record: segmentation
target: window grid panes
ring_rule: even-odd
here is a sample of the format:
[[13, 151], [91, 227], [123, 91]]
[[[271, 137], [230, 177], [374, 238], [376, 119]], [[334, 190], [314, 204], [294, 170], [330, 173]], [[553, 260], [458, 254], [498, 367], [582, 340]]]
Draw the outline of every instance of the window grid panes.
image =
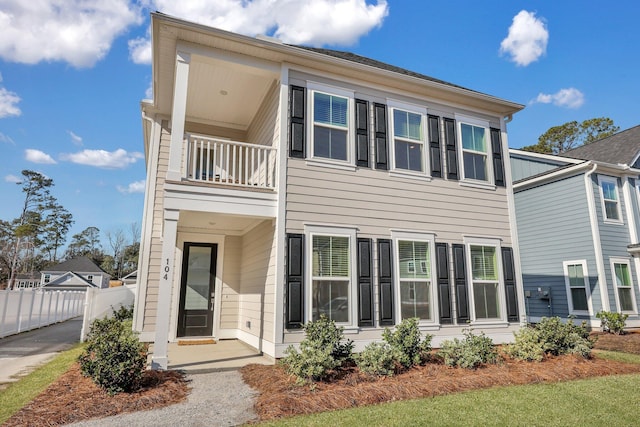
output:
[[400, 240], [398, 243], [398, 254], [399, 264], [398, 268], [400, 281], [400, 291], [401, 315], [402, 319], [415, 317], [427, 320], [431, 319], [431, 275], [430, 252], [429, 243], [420, 241], [406, 241]]
[[394, 147], [395, 165], [395, 169], [402, 169], [420, 172], [424, 172], [424, 140], [422, 118], [421, 114], [395, 109], [394, 108], [393, 113]]
[[500, 318], [500, 306], [499, 285], [498, 270], [496, 254], [496, 248], [492, 246], [471, 246], [470, 248], [472, 279], [472, 286], [474, 302], [475, 316], [476, 319], [496, 319]]
[[567, 267], [567, 272], [572, 302], [573, 310], [580, 311], [588, 311], [588, 306], [586, 288], [584, 273], [582, 264], [569, 264]]
[[617, 192], [617, 186], [615, 182], [607, 181], [603, 181], [601, 184], [604, 202], [605, 212], [605, 218], [611, 220], [620, 220], [618, 205], [619, 204]]
[[314, 92], [314, 102], [313, 106], [314, 110], [313, 149], [314, 157], [320, 157], [344, 161], [348, 161], [348, 111], [349, 99], [347, 98], [318, 92]]
[[317, 235], [312, 237], [312, 320], [317, 320], [322, 314], [337, 322], [344, 323], [349, 322], [350, 249], [348, 237], [338, 236], [321, 236]]
[[620, 305], [620, 309], [623, 311], [633, 311], [634, 309], [633, 304], [632, 289], [629, 265], [625, 263], [614, 263], [614, 275], [618, 293], [618, 297]]
[[468, 179], [472, 179], [484, 181], [488, 181], [487, 166], [487, 140], [485, 128], [462, 123], [461, 126], [461, 134], [463, 154], [464, 177]]

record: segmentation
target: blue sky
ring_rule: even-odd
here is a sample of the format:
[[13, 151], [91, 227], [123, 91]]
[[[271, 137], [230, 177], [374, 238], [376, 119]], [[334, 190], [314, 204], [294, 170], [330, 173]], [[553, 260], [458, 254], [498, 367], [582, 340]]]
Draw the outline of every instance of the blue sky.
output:
[[532, 144], [550, 127], [570, 121], [607, 116], [623, 129], [638, 125], [640, 58], [639, 4], [634, 1], [599, 2], [593, 1], [471, 1], [443, 2], [396, 0], [219, 0], [210, 2], [158, 0], [93, 0], [88, 7], [83, 0], [0, 0], [0, 149], [0, 219], [9, 220], [17, 216], [23, 198], [16, 181], [22, 169], [34, 169], [54, 179], [53, 195], [74, 215], [75, 223], [69, 236], [93, 225], [104, 231], [129, 228], [131, 223], [141, 222], [145, 171], [139, 102], [149, 94], [151, 74], [148, 34], [150, 11], [157, 11], [248, 35], [268, 33], [289, 42], [347, 50], [525, 105], [508, 126], [510, 146], [515, 148]]

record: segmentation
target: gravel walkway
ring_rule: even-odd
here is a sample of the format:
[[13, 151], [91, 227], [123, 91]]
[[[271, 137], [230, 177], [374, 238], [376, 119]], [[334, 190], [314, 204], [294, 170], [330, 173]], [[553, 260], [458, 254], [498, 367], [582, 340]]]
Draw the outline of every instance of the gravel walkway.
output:
[[243, 382], [239, 371], [224, 371], [218, 372], [187, 375], [192, 389], [186, 402], [159, 409], [131, 413], [94, 420], [71, 424], [75, 427], [95, 427], [112, 426], [116, 427], [179, 426], [236, 426], [257, 419], [253, 406], [256, 392]]

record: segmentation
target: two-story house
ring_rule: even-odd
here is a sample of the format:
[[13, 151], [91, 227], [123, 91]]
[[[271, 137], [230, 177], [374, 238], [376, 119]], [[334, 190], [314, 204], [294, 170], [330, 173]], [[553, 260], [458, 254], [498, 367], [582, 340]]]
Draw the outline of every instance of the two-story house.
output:
[[434, 346], [470, 327], [486, 333], [497, 342], [509, 341], [524, 319], [524, 297], [520, 273], [506, 126], [521, 105], [351, 53], [289, 45], [267, 37], [252, 38], [180, 20], [158, 13], [152, 15], [153, 83], [154, 100], [142, 102], [147, 178], [134, 326], [143, 340], [154, 341], [154, 366], [167, 366], [167, 342], [198, 337], [239, 339], [272, 357], [281, 357], [286, 347], [303, 339], [302, 325], [324, 315], [336, 321], [358, 348], [381, 338], [382, 330], [410, 317], [419, 317], [421, 329], [434, 335]]
[[87, 288], [108, 288], [111, 276], [103, 270], [89, 258], [85, 256], [80, 256], [46, 268], [41, 271], [40, 286], [46, 290], [84, 290]]
[[640, 126], [566, 152], [560, 156], [546, 155], [516, 150], [510, 150], [516, 206], [518, 232], [528, 321], [536, 322], [543, 316], [574, 316], [579, 320], [586, 320], [593, 328], [601, 325], [595, 314], [603, 310], [630, 314], [627, 326], [640, 326], [638, 314], [640, 261], [637, 257], [640, 252]]

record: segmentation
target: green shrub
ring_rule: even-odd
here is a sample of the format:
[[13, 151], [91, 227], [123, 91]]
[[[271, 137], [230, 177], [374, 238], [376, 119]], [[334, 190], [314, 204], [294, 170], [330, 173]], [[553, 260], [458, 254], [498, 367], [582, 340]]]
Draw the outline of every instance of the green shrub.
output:
[[318, 320], [308, 323], [303, 327], [307, 337], [300, 343], [300, 353], [291, 345], [285, 351], [285, 356], [281, 361], [289, 374], [296, 376], [299, 383], [322, 380], [326, 378], [330, 372], [342, 366], [346, 361], [352, 359], [353, 343], [350, 339], [343, 343], [343, 328], [336, 326], [334, 321], [323, 315]]
[[127, 306], [122, 305], [116, 310], [112, 305], [112, 317], [117, 320], [120, 321], [133, 320], [133, 312], [134, 310], [133, 305]]
[[355, 358], [358, 368], [363, 372], [370, 375], [379, 376], [391, 376], [394, 374], [396, 365], [396, 354], [388, 343], [374, 342], [367, 345], [364, 350], [355, 356]]
[[135, 391], [139, 386], [147, 362], [147, 346], [139, 341], [137, 335], [132, 329], [132, 320], [119, 321], [116, 317], [93, 320], [87, 339], [87, 345], [84, 351], [79, 357], [79, 361], [82, 374], [93, 379], [96, 384], [103, 388], [111, 395], [121, 392], [128, 392]]
[[483, 333], [475, 336], [471, 330], [465, 330], [463, 333], [465, 337], [461, 339], [456, 338], [444, 341], [441, 348], [438, 353], [443, 358], [444, 362], [447, 366], [455, 366], [468, 369], [473, 369], [482, 364], [491, 363], [497, 363], [498, 359], [498, 355], [491, 339]]
[[522, 360], [531, 361], [542, 361], [545, 353], [544, 346], [540, 339], [540, 332], [535, 328], [527, 326], [514, 333], [515, 338], [515, 342], [506, 347], [506, 351], [511, 357]]
[[605, 311], [601, 311], [596, 314], [597, 318], [601, 320], [601, 323], [603, 331], [608, 332], [619, 335], [623, 333], [626, 325], [626, 321], [630, 315], [627, 314], [617, 313]]
[[383, 338], [389, 345], [398, 363], [403, 367], [408, 369], [426, 360], [431, 349], [431, 335], [426, 335], [423, 339], [418, 327], [419, 319], [415, 318], [405, 319], [396, 326], [394, 332], [387, 328], [383, 331]]
[[539, 333], [539, 339], [546, 354], [558, 355], [569, 354], [575, 354], [586, 358], [590, 357], [593, 342], [589, 338], [589, 332], [584, 321], [579, 325], [575, 325], [571, 316], [565, 324], [559, 317], [546, 318], [544, 316], [539, 323], [535, 326]]

